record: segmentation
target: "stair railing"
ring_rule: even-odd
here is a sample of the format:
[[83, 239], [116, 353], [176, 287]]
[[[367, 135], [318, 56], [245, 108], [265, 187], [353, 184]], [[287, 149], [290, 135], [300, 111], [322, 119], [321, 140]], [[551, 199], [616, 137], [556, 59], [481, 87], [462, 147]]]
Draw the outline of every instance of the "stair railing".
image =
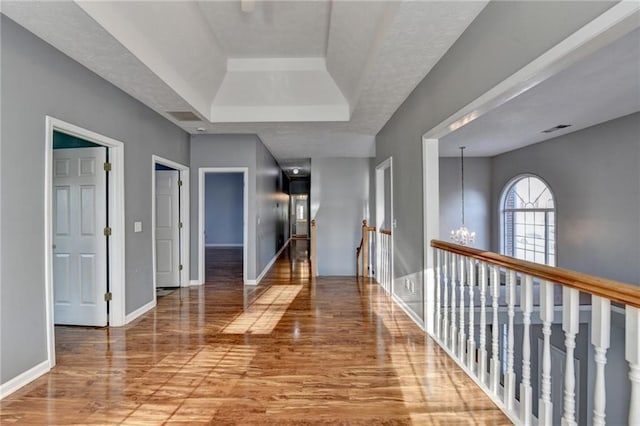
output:
[[[609, 395], [609, 401], [628, 408], [623, 417], [614, 421], [631, 425], [640, 425], [640, 287], [576, 272], [520, 260], [434, 239], [430, 244], [434, 249], [434, 325], [433, 336], [439, 344], [476, 382], [516, 424], [565, 425], [589, 424], [604, 425], [607, 414], [607, 390], [617, 389], [618, 395]], [[612, 311], [624, 326], [624, 348], [621, 343], [614, 350], [624, 353], [628, 365], [607, 365], [607, 352], [611, 345]], [[573, 361], [578, 332], [590, 330], [590, 345], [585, 338], [583, 344], [592, 355], [592, 360]], [[552, 384], [557, 380], [562, 380], [562, 395], [554, 399], [561, 402], [561, 415], [553, 416]], [[564, 351], [563, 375], [554, 375], [552, 369], [552, 346], [557, 357]], [[586, 374], [591, 380], [581, 380], [577, 390], [577, 365], [583, 373], [584, 363], [592, 370]], [[626, 383], [612, 383], [614, 369], [624, 369], [620, 375], [629, 377]], [[563, 333], [564, 346], [552, 337], [552, 328]], [[540, 355], [539, 363], [531, 364], [532, 353]], [[586, 395], [586, 400], [576, 398], [576, 393]], [[582, 408], [581, 417], [577, 411], [578, 402]], [[532, 331], [536, 331], [538, 339], [532, 339]], [[557, 317], [561, 325], [553, 326]]]
[[379, 284], [387, 291], [391, 291], [392, 273], [392, 262], [391, 237], [392, 233], [390, 229], [384, 229], [380, 228], [378, 234], [378, 246], [377, 251], [378, 257], [377, 262], [378, 274], [377, 276]]

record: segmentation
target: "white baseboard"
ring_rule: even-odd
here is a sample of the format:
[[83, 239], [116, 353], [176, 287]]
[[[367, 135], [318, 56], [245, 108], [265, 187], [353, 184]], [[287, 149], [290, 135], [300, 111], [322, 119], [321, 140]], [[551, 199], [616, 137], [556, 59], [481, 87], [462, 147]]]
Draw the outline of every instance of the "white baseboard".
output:
[[198, 280], [190, 280], [189, 285], [192, 286], [196, 286], [203, 285], [204, 283], [204, 281]]
[[152, 300], [152, 301], [141, 307], [131, 313], [126, 315], [125, 320], [125, 324], [127, 324], [141, 316], [152, 309], [156, 306], [156, 301]]
[[3, 399], [24, 386], [50, 371], [49, 361], [46, 360], [26, 371], [3, 384], [0, 385], [0, 400]]
[[414, 322], [424, 332], [424, 323], [422, 319], [417, 316], [413, 311], [404, 301], [394, 294], [392, 294], [392, 298], [400, 307]]
[[249, 280], [251, 279], [246, 280], [245, 285], [254, 285], [252, 286], [258, 285], [271, 268], [275, 263], [277, 259], [283, 251], [290, 243], [291, 239], [288, 239], [285, 243], [266, 266], [258, 277], [254, 280]]
[[209, 247], [228, 248], [232, 248], [243, 247], [243, 244], [224, 244], [212, 243], [209, 243], [205, 244], [205, 247]]

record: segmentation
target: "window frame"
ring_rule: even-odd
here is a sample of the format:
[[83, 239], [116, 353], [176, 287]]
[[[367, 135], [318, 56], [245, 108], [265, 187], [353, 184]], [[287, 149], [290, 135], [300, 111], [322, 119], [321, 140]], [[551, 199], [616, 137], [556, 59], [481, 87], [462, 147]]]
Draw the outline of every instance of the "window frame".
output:
[[[505, 213], [509, 211], [512, 212], [545, 212], [545, 237], [544, 235], [545, 246], [544, 251], [545, 261], [544, 265], [553, 266], [558, 266], [557, 211], [558, 208], [557, 199], [553, 190], [547, 181], [540, 176], [533, 173], [524, 173], [513, 177], [504, 185], [501, 193], [498, 210], [499, 210], [500, 223], [499, 234], [500, 254], [516, 258], [515, 255], [510, 255], [506, 254], [506, 246]], [[508, 194], [516, 183], [526, 178], [536, 178], [544, 184], [551, 195], [554, 207], [552, 208], [510, 209], [505, 208]], [[549, 253], [549, 226], [553, 226], [555, 233], [554, 243], [555, 245], [553, 255]], [[549, 213], [553, 213], [553, 221], [549, 220]], [[547, 262], [550, 258], [553, 259], [553, 265]]]

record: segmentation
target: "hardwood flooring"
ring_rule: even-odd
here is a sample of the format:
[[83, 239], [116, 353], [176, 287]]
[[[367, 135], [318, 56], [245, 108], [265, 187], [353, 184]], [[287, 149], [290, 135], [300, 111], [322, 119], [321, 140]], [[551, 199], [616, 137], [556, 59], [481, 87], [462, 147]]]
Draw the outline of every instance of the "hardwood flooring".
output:
[[[223, 278], [208, 268], [217, 262], [213, 258], [207, 266], [209, 281], [203, 286], [180, 289], [160, 299], [157, 308], [125, 327], [105, 329], [70, 327], [56, 327], [57, 365], [51, 372], [0, 402], [0, 424], [128, 424], [132, 425], [257, 424], [297, 425], [324, 424], [510, 424], [506, 417], [430, 338], [420, 331], [377, 285], [347, 277], [310, 279], [305, 240], [295, 240], [258, 287], [243, 288], [239, 277]], [[227, 257], [225, 263], [241, 262], [242, 251]]]

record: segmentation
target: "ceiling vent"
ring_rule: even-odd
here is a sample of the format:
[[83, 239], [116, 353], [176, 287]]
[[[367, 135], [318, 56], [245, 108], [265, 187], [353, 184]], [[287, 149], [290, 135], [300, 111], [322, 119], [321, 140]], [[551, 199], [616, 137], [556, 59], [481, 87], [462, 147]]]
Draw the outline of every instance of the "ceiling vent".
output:
[[201, 121], [201, 120], [197, 115], [190, 111], [168, 111], [167, 114], [168, 114], [175, 118], [176, 120], [186, 122]]
[[566, 128], [571, 127], [571, 125], [567, 124], [562, 124], [558, 125], [548, 129], [542, 131], [542, 133], [550, 133]]

